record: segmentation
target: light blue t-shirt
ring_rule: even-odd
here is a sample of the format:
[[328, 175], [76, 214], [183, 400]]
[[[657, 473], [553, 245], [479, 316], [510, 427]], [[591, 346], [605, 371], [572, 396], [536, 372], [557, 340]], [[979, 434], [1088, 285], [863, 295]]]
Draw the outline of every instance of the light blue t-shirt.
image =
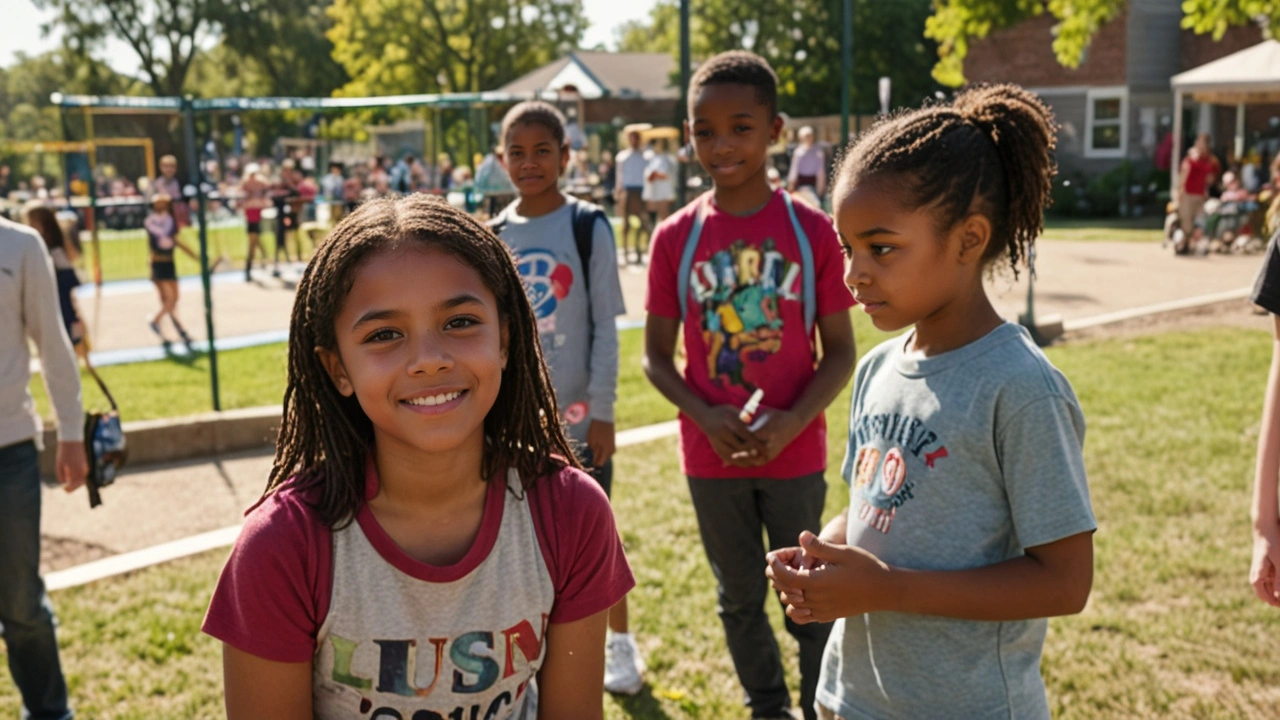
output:
[[[1084, 417], [1070, 385], [1019, 326], [1007, 322], [968, 346], [931, 357], [906, 352], [907, 337], [894, 338], [873, 349], [859, 364], [854, 382], [848, 450], [842, 473], [851, 486], [847, 543], [871, 552], [890, 565], [921, 570], [957, 570], [987, 566], [1024, 555], [1024, 550], [1095, 529], [1083, 461]], [[1039, 665], [1048, 620], [984, 622], [880, 611], [836, 621], [824, 657], [817, 700], [847, 720], [874, 718], [1048, 719], [1049, 712]]]

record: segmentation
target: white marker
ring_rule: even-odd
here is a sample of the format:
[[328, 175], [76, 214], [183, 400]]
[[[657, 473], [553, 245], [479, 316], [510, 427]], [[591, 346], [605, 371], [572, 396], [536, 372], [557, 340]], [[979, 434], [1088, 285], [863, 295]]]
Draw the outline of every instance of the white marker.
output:
[[739, 419], [744, 423], [749, 424], [751, 423], [764, 395], [763, 389], [757, 388], [750, 397], [739, 413]]

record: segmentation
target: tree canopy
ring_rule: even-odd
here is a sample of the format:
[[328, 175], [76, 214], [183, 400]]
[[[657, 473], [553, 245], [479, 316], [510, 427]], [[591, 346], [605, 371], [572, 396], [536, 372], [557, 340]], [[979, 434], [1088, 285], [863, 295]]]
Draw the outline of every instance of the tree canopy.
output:
[[353, 96], [441, 91], [472, 92], [495, 88], [564, 54], [579, 44], [588, 24], [580, 0], [384, 0], [375, 4], [357, 0], [335, 0], [327, 12], [334, 22], [327, 35], [334, 45], [334, 57], [352, 78], [339, 93]]
[[[749, 49], [767, 58], [780, 78], [780, 107], [792, 115], [818, 115], [839, 112], [842, 0], [799, 0], [784, 4], [754, 0], [693, 0], [691, 11], [691, 52], [696, 61], [731, 48]], [[930, 13], [930, 0], [896, 0], [891, 3], [858, 1], [854, 5], [854, 33], [853, 106], [855, 113], [872, 113], [878, 111], [878, 77], [887, 76], [892, 79], [893, 97], [898, 104], [917, 104], [940, 88], [928, 73], [937, 55], [935, 42], [923, 37], [924, 24]], [[619, 51], [677, 52], [679, 43], [678, 0], [660, 0], [646, 22], [631, 22], [616, 30]]]

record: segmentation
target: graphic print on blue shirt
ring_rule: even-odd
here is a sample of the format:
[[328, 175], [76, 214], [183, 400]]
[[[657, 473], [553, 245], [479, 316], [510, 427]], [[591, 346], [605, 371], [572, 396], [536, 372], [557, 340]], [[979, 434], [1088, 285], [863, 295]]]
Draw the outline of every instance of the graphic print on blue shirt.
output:
[[747, 362], [762, 363], [781, 349], [783, 321], [779, 307], [781, 299], [801, 301], [801, 265], [790, 261], [777, 251], [775, 241], [769, 238], [758, 248], [741, 239], [703, 261], [694, 263], [690, 273], [690, 289], [702, 309], [701, 328], [708, 351], [706, 357], [708, 376], [722, 387], [735, 386], [752, 391], [756, 388], [745, 380], [743, 371]]
[[[858, 451], [852, 468], [851, 491], [859, 494], [855, 515], [860, 521], [884, 534], [888, 534], [898, 509], [916, 496], [916, 478], [908, 478], [906, 454], [922, 459], [927, 470], [933, 470], [939, 460], [948, 457], [948, 451], [936, 433], [928, 429], [922, 420], [898, 413], [860, 415], [852, 432]], [[887, 451], [881, 449], [881, 443], [890, 446]]]
[[518, 253], [516, 262], [517, 270], [523, 281], [538, 324], [539, 333], [556, 333], [556, 310], [559, 304], [570, 292], [575, 278], [572, 268], [568, 264], [559, 262], [554, 254], [548, 250], [537, 248], [531, 248]]

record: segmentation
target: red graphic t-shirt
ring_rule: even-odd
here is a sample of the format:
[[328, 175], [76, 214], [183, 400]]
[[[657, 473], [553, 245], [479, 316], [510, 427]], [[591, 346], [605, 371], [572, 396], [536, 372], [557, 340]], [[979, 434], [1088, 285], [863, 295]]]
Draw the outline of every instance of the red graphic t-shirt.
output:
[[[791, 409], [815, 375], [814, 336], [805, 335], [802, 255], [780, 190], [764, 208], [749, 217], [738, 217], [718, 210], [706, 195], [666, 220], [654, 233], [646, 302], [648, 313], [669, 318], [681, 318], [677, 272], [697, 210], [704, 203], [708, 204], [703, 229], [691, 268], [683, 339], [689, 360], [684, 379], [696, 394], [711, 405], [727, 404], [742, 407], [756, 388], [765, 390], [760, 413], [768, 408]], [[826, 462], [826, 428], [821, 414], [769, 465], [753, 468], [726, 466], [700, 428], [682, 413], [680, 417], [682, 470], [697, 478], [763, 477], [792, 479], [824, 470]], [[843, 262], [836, 233], [828, 215], [797, 202], [794, 211], [812, 246], [816, 283], [816, 318], [847, 310], [856, 303], [843, 281]]]

